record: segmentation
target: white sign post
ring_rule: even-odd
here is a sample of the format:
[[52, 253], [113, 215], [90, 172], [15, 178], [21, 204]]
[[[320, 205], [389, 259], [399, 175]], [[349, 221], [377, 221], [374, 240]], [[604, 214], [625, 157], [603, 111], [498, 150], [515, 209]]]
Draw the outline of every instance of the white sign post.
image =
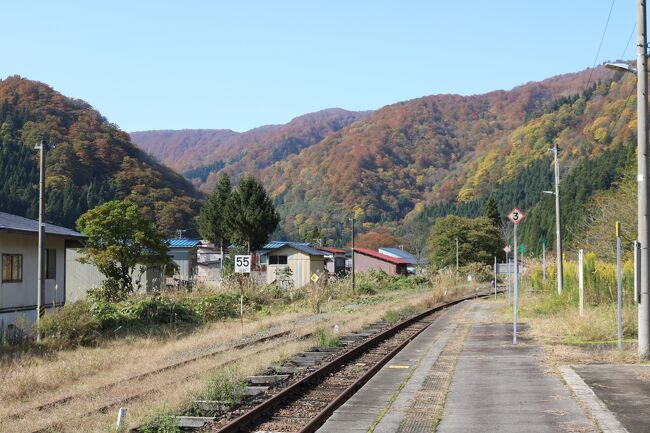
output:
[[509, 257], [508, 255], [511, 250], [509, 245], [507, 245], [502, 249], [505, 253], [506, 257], [506, 266], [507, 274], [506, 278], [507, 284], [507, 300], [509, 303], [510, 299], [510, 286], [511, 282], [510, 269], [510, 264]]
[[[250, 274], [251, 270], [251, 255], [235, 255], [234, 273], [246, 273]], [[241, 335], [243, 336], [244, 332], [243, 317], [243, 282], [241, 278], [239, 279], [240, 285], [240, 319]]]
[[524, 219], [525, 215], [518, 209], [514, 208], [508, 216], [514, 227], [514, 249], [514, 287], [513, 310], [513, 344], [517, 344], [517, 312], [518, 290], [518, 257], [517, 234], [517, 225]]
[[235, 255], [235, 260], [234, 273], [251, 273], [251, 255]]

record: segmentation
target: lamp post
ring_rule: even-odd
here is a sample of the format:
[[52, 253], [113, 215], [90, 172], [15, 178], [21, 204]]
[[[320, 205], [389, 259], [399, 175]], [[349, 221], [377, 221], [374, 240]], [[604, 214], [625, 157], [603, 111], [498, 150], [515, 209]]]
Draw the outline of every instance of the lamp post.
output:
[[637, 77], [637, 211], [637, 237], [639, 244], [640, 267], [639, 272], [639, 292], [640, 297], [638, 305], [638, 354], [643, 359], [648, 359], [650, 355], [650, 310], [649, 277], [648, 268], [650, 261], [648, 218], [648, 161], [647, 157], [648, 135], [647, 123], [648, 107], [647, 48], [646, 23], [646, 0], [638, 0], [637, 5], [637, 67], [635, 68], [623, 63], [612, 63], [604, 65], [608, 68], [624, 72], [634, 73]]
[[556, 271], [557, 289], [558, 295], [561, 295], [563, 291], [563, 268], [562, 245], [561, 218], [559, 195], [559, 170], [558, 153], [560, 149], [558, 148], [557, 143], [554, 143], [552, 150], [554, 154], [554, 191], [542, 191], [543, 193], [553, 195], [555, 196], [556, 232], [556, 263], [557, 273]]

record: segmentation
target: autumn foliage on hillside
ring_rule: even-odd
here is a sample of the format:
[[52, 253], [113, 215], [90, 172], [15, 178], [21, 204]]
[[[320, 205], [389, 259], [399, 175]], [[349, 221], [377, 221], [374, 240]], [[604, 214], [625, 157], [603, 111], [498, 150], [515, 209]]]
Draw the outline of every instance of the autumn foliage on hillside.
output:
[[303, 149], [319, 142], [332, 133], [341, 129], [366, 116], [368, 112], [355, 112], [338, 109], [329, 109], [300, 116], [283, 125], [267, 125], [242, 133], [226, 130], [141, 131], [131, 133], [132, 140], [139, 146], [162, 162], [183, 173], [200, 188], [207, 192], [212, 191], [222, 173], [226, 173], [236, 181], [246, 173], [257, 173], [290, 155], [297, 154]]
[[549, 184], [548, 149], [555, 140], [564, 149], [561, 158], [564, 175], [583, 162], [599, 155], [607, 150], [634, 140], [634, 81], [600, 67], [526, 84], [507, 91], [501, 90], [475, 96], [435, 95], [397, 103], [358, 117], [341, 110], [330, 110], [301, 117], [283, 126], [267, 127], [223, 139], [211, 149], [204, 137], [193, 142], [183, 130], [174, 132], [175, 148], [186, 147], [178, 164], [193, 168], [191, 178], [204, 189], [209, 190], [223, 171], [236, 178], [243, 172], [251, 172], [270, 189], [282, 218], [280, 235], [295, 238], [315, 227], [319, 227], [323, 236], [336, 242], [349, 237], [349, 216], [358, 213], [360, 231], [405, 232], [411, 222], [429, 214], [434, 218], [458, 211], [474, 217], [492, 192], [497, 193], [500, 209], [518, 202], [533, 207]]
[[47, 199], [46, 212], [48, 221], [72, 227], [79, 215], [103, 202], [114, 199], [130, 199], [165, 231], [169, 233], [175, 229], [192, 227], [199, 204], [198, 195], [190, 183], [180, 176], [158, 163], [131, 143], [129, 136], [109, 122], [88, 104], [83, 101], [66, 97], [44, 84], [15, 76], [0, 80], [0, 210], [30, 217], [37, 217], [38, 153], [33, 149], [36, 143], [45, 140], [56, 147], [48, 153], [47, 162], [46, 195]]

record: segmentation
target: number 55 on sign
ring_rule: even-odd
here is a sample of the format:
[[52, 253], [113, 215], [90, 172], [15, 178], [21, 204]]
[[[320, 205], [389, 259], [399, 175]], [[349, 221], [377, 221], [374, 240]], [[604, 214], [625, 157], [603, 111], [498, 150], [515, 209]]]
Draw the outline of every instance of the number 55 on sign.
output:
[[235, 255], [235, 260], [234, 273], [251, 273], [251, 255]]

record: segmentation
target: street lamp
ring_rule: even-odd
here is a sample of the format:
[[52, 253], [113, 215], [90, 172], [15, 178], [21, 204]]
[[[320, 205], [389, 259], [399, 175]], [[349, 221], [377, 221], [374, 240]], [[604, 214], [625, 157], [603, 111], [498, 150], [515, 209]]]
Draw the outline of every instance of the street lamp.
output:
[[607, 63], [606, 62], [605, 67], [609, 69], [621, 72], [626, 72], [636, 74], [638, 73], [637, 69], [631, 66], [626, 63]]
[[623, 63], [610, 63], [605, 65], [607, 68], [624, 72], [635, 73], [637, 78], [637, 216], [637, 238], [640, 245], [640, 257], [639, 286], [640, 298], [638, 304], [638, 354], [643, 359], [648, 359], [650, 355], [650, 308], [649, 279], [648, 268], [650, 264], [648, 213], [648, 161], [647, 157], [648, 137], [647, 121], [648, 109], [647, 45], [646, 26], [646, 13], [645, 0], [638, 0], [637, 5], [637, 67], [635, 68]]

